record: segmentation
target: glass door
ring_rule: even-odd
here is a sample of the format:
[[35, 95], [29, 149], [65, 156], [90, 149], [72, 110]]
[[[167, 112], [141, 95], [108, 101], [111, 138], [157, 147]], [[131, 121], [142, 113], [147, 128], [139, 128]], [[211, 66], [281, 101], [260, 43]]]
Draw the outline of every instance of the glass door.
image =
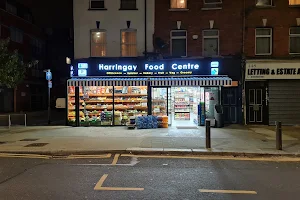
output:
[[167, 118], [168, 120], [168, 121], [167, 125], [171, 125], [172, 120], [171, 115], [172, 117], [171, 94], [171, 88], [167, 87], [153, 87], [152, 90], [152, 114], [153, 116], [157, 116], [163, 118]]

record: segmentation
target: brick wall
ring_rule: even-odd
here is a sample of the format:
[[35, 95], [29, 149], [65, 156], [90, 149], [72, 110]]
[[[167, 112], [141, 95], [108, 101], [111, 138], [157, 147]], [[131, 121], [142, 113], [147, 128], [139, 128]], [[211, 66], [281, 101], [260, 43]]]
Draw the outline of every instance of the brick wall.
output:
[[[219, 30], [220, 46], [219, 54], [224, 56], [229, 55], [238, 55], [241, 53], [242, 41], [242, 25], [243, 21], [242, 14], [243, 2], [242, 0], [234, 1], [223, 1], [222, 9], [214, 10], [202, 10], [204, 1], [194, 0], [188, 0], [188, 11], [169, 11], [170, 7], [170, 0], [157, 0], [155, 8], [155, 31], [154, 38], [159, 37], [169, 44], [170, 40], [170, 31], [173, 29], [177, 29], [176, 21], [182, 21], [182, 29], [187, 29], [187, 51], [188, 56], [202, 56], [202, 31], [209, 28], [209, 20], [214, 20], [214, 28]], [[198, 35], [198, 39], [193, 41], [192, 37], [194, 35]], [[170, 49], [164, 51], [164, 55], [170, 54]]]
[[267, 23], [266, 27], [272, 28], [273, 32], [273, 54], [270, 56], [260, 56], [261, 58], [274, 57], [292, 57], [289, 54], [289, 28], [292, 26], [296, 26], [296, 18], [300, 16], [300, 7], [290, 7], [288, 1], [289, 0], [280, 0], [274, 1], [274, 6], [267, 8], [260, 8], [256, 7], [254, 0], [247, 0], [246, 9], [246, 20], [245, 43], [245, 52], [246, 56], [251, 57], [255, 57], [255, 27], [263, 27], [262, 19], [267, 19]]

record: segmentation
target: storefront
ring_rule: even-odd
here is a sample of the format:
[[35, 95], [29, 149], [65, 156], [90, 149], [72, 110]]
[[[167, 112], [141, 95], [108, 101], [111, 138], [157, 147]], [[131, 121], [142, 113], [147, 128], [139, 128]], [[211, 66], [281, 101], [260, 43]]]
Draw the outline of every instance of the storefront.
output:
[[280, 121], [285, 125], [299, 125], [300, 123], [300, 61], [294, 60], [285, 61], [279, 60], [248, 60], [246, 64], [246, 100], [247, 110], [246, 115], [247, 123], [259, 124], [274, 125], [276, 121]]
[[167, 118], [167, 123], [161, 127], [192, 125], [204, 125], [205, 118], [214, 119], [214, 113], [215, 105], [221, 104], [221, 100], [222, 88], [232, 86], [232, 79], [225, 75], [222, 75], [222, 59], [217, 59], [213, 60], [209, 59], [178, 59], [162, 60], [155, 62], [148, 61], [141, 59], [126, 58], [104, 59], [89, 58], [75, 61], [71, 69], [71, 74], [72, 78], [68, 80], [68, 119], [70, 125], [115, 126], [126, 125], [132, 117], [146, 115], [163, 116]]

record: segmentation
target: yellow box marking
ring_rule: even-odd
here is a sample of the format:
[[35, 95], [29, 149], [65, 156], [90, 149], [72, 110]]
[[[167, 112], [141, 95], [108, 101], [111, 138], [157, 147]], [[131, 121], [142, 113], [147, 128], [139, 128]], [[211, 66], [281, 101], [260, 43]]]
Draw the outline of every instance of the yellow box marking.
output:
[[200, 189], [198, 190], [202, 193], [215, 193], [230, 194], [248, 194], [255, 195], [258, 193], [255, 191], [239, 190], [210, 190], [204, 189]]
[[108, 176], [108, 174], [104, 174], [98, 182], [94, 188], [94, 190], [110, 191], [142, 191], [145, 189], [143, 188], [133, 188], [117, 187], [102, 187], [102, 186], [104, 182]]
[[116, 165], [120, 156], [120, 154], [116, 154], [114, 157], [112, 164], [112, 165]]

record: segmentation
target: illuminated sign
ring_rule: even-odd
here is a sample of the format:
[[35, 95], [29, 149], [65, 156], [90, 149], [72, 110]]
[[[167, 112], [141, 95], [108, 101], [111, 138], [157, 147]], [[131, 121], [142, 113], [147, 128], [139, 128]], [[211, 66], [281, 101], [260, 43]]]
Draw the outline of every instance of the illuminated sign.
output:
[[218, 75], [219, 73], [219, 68], [211, 68], [211, 75]]
[[189, 63], [185, 64], [180, 64], [174, 63], [174, 65], [173, 63], [171, 67], [173, 71], [174, 70], [198, 70], [199, 68], [199, 64], [193, 64]]
[[87, 76], [88, 63], [78, 63], [78, 76]]
[[164, 71], [165, 69], [165, 65], [163, 64], [157, 65], [145, 64], [145, 65], [144, 69], [147, 70], [154, 71], [152, 70], [158, 71], [159, 70]]
[[125, 72], [130, 71], [136, 71], [138, 66], [136, 65], [123, 65], [117, 64], [111, 65], [99, 64], [99, 70], [102, 71], [121, 71]]
[[72, 66], [70, 66], [70, 77], [73, 77], [74, 75], [74, 67]]

